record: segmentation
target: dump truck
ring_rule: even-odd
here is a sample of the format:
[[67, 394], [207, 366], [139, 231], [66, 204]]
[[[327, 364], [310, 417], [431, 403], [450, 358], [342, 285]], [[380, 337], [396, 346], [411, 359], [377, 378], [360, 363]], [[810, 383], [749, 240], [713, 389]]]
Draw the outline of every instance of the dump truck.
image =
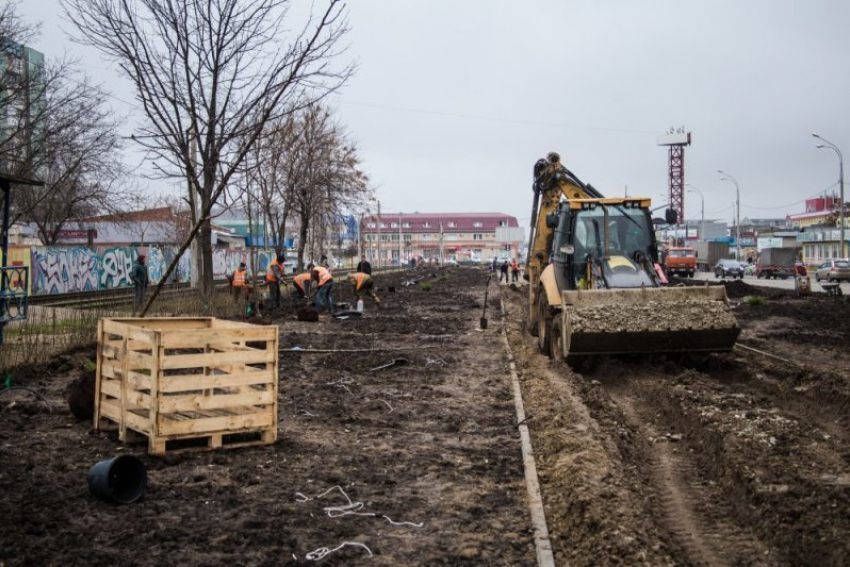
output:
[[799, 253], [798, 248], [786, 247], [781, 248], [765, 248], [760, 251], [756, 265], [756, 274], [758, 278], [774, 279], [779, 278], [785, 279], [796, 276], [796, 264]]
[[699, 242], [695, 243], [694, 248], [697, 256], [696, 260], [697, 268], [701, 271], [711, 271], [720, 259], [729, 258], [730, 247], [728, 243], [724, 242], [706, 241], [708, 242]]
[[631, 353], [700, 353], [732, 350], [741, 329], [729, 307], [725, 289], [721, 286], [695, 286], [669, 287], [659, 259], [650, 211], [650, 199], [640, 197], [606, 198], [590, 184], [586, 184], [561, 164], [559, 154], [552, 153], [534, 165], [532, 220], [525, 278], [528, 282], [528, 331], [537, 337], [539, 350], [555, 358], [564, 358], [576, 369], [595, 356]]
[[689, 247], [668, 247], [664, 254], [664, 262], [663, 262], [665, 273], [668, 277], [674, 275], [693, 278], [696, 270], [696, 253], [694, 249]]

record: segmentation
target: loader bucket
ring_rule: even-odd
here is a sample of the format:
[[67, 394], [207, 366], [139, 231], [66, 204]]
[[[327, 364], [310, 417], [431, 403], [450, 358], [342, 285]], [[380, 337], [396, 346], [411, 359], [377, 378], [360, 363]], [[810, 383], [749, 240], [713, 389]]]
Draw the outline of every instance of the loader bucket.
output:
[[728, 305], [725, 288], [721, 286], [566, 291], [562, 293], [561, 337], [564, 356], [608, 355], [634, 353], [674, 353], [730, 351], [741, 331]]

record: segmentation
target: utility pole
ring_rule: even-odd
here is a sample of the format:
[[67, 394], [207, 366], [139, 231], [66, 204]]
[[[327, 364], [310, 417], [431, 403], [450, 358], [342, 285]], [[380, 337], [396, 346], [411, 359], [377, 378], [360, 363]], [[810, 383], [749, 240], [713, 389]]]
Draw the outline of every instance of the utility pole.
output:
[[721, 170], [716, 170], [722, 175], [721, 180], [731, 181], [736, 186], [736, 196], [735, 205], [736, 209], [735, 218], [736, 250], [736, 260], [740, 261], [741, 254], [740, 241], [740, 194], [738, 182], [735, 178]]
[[378, 248], [377, 263], [377, 269], [380, 269], [381, 265], [381, 219], [380, 202], [381, 201], [377, 200], [377, 214], [378, 218], [377, 223]]
[[401, 214], [399, 211], [398, 222], [398, 229], [399, 243], [398, 247], [399, 261], [399, 267], [401, 267], [402, 261], [403, 238], [402, 237], [402, 219]]
[[817, 138], [825, 143], [815, 146], [818, 148], [826, 148], [834, 150], [839, 158], [839, 183], [840, 187], [839, 200], [840, 245], [839, 250], [839, 256], [842, 258], [848, 258], [845, 253], [846, 249], [845, 231], [844, 194], [843, 161], [843, 155], [837, 146], [823, 138], [816, 133], [812, 133], [812, 136]]

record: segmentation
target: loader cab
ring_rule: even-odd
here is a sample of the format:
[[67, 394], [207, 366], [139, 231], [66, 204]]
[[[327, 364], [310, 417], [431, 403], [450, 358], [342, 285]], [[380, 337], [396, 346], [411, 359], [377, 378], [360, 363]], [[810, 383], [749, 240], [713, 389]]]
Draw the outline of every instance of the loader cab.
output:
[[651, 287], [655, 285], [643, 266], [658, 262], [654, 232], [647, 206], [641, 200], [605, 199], [564, 201], [559, 206], [559, 222], [554, 236], [552, 260], [560, 289], [617, 288]]

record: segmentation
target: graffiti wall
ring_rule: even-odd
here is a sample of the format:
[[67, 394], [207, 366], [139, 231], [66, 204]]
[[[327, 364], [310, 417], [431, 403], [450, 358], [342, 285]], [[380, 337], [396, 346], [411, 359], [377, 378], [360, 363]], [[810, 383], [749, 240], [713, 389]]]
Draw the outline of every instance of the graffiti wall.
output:
[[[17, 251], [21, 258], [11, 257], [19, 263], [17, 265], [30, 265], [30, 293], [34, 295], [59, 294], [128, 287], [133, 286], [129, 276], [139, 252], [135, 247], [88, 248], [66, 247], [33, 247]], [[162, 278], [168, 266], [177, 253], [177, 247], [150, 247], [145, 250], [149, 278], [152, 283], [158, 283]], [[213, 251], [213, 277], [220, 280], [231, 274], [242, 260], [249, 263], [246, 250], [221, 250]], [[169, 278], [168, 283], [190, 281], [192, 273], [192, 263], [189, 253], [183, 255]], [[262, 250], [259, 254], [260, 274], [264, 272], [274, 252]]]

